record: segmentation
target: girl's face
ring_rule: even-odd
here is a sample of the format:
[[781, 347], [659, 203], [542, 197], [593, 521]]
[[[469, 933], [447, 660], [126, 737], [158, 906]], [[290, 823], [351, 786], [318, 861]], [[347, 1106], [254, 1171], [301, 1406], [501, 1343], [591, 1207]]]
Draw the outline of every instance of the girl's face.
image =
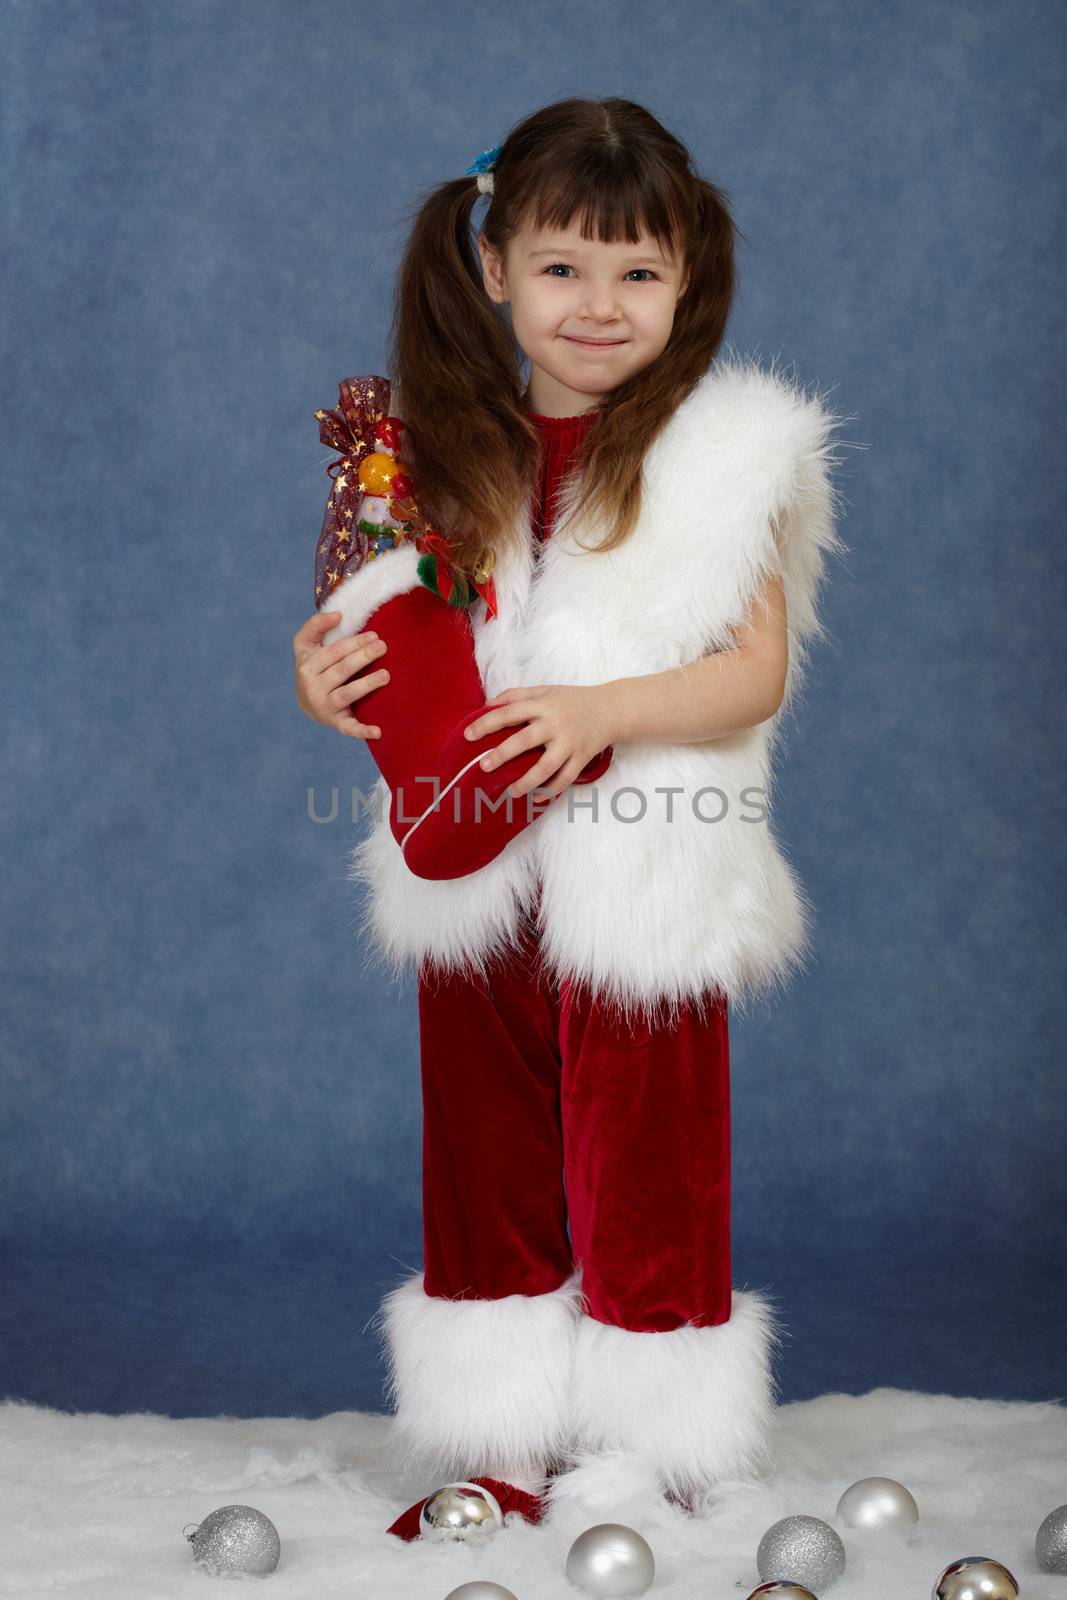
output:
[[650, 235], [644, 235], [634, 244], [583, 239], [575, 223], [566, 229], [543, 232], [520, 231], [510, 240], [503, 260], [480, 234], [478, 242], [486, 291], [494, 302], [510, 304], [514, 336], [532, 363], [528, 400], [531, 409], [545, 415], [567, 416], [591, 409], [604, 395], [651, 363], [668, 344], [677, 303], [687, 284], [679, 266]]

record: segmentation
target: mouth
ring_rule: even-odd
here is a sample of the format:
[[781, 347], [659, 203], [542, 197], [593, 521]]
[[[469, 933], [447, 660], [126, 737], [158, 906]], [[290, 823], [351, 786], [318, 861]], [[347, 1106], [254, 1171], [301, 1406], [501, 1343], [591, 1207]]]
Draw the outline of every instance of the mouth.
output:
[[613, 348], [628, 342], [624, 340], [592, 339], [585, 339], [568, 336], [564, 336], [568, 341], [583, 347], [596, 349]]

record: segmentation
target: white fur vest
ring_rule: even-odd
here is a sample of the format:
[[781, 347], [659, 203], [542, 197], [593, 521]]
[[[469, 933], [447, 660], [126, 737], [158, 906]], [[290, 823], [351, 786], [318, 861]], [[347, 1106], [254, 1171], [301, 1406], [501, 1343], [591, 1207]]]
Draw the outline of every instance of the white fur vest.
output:
[[[549, 682], [585, 685], [679, 667], [736, 642], [733, 634], [766, 574], [781, 574], [787, 603], [789, 659], [785, 698], [772, 719], [725, 737], [701, 743], [633, 742], [616, 744], [613, 763], [599, 781], [565, 791], [490, 864], [467, 877], [433, 882], [412, 875], [387, 823], [391, 794], [379, 775], [370, 830], [352, 849], [348, 876], [365, 886], [373, 957], [396, 979], [426, 962], [474, 974], [514, 943], [520, 913], [533, 910], [539, 881], [541, 954], [554, 978], [587, 984], [613, 1010], [676, 1006], [720, 989], [737, 1009], [804, 966], [811, 947], [812, 907], [776, 836], [772, 820], [772, 756], [778, 724], [797, 693], [811, 643], [823, 635], [816, 605], [827, 553], [847, 550], [835, 531], [832, 434], [840, 419], [780, 373], [721, 356], [670, 420], [645, 456], [643, 503], [633, 535], [613, 552], [586, 554], [575, 539], [593, 546], [607, 531], [586, 518], [567, 525], [574, 491], [560, 499], [556, 532], [539, 548], [530, 531], [530, 505], [523, 507], [521, 553], [499, 559], [494, 572], [499, 614], [487, 622], [484, 599], [469, 611], [487, 699], [507, 688]], [[357, 632], [378, 604], [417, 585], [415, 546], [405, 544], [346, 579], [329, 597], [344, 619], [325, 642]]]

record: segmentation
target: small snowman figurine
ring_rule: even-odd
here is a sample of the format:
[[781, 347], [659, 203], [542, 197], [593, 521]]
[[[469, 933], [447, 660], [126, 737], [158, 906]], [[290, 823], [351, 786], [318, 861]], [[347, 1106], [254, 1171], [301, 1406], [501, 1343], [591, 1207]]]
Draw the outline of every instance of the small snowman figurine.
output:
[[357, 477], [363, 496], [356, 514], [356, 529], [367, 537], [367, 559], [371, 560], [395, 548], [413, 533], [412, 508], [407, 502], [413, 488], [408, 471], [399, 456], [404, 425], [397, 417], [387, 416], [377, 423], [374, 434], [374, 450], [360, 462]]

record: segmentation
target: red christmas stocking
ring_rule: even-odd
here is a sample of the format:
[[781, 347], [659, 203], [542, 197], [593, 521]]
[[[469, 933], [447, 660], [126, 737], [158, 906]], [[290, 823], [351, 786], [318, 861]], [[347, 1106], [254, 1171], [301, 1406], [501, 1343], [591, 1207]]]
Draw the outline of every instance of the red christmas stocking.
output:
[[[466, 607], [482, 595], [492, 614], [496, 608], [491, 576], [484, 585], [453, 576], [446, 543], [419, 512], [410, 475], [398, 455], [404, 426], [400, 418], [389, 414], [390, 383], [383, 376], [341, 380], [338, 409], [317, 412], [321, 441], [343, 452], [326, 470], [338, 473], [324, 516], [316, 554], [316, 606], [341, 612], [341, 621], [322, 643], [373, 629], [389, 647], [371, 670], [387, 667], [390, 678], [354, 705], [360, 720], [381, 726], [381, 737], [367, 744], [392, 794], [391, 828], [413, 875], [440, 880], [468, 875], [490, 862], [553, 801], [532, 791], [515, 799], [505, 791], [535, 765], [546, 747], [524, 752], [486, 773], [478, 759], [512, 735], [512, 726], [470, 741], [463, 729], [487, 708]], [[604, 774], [614, 754], [610, 745], [590, 761], [574, 781], [588, 784]]]
[[[351, 631], [376, 631], [389, 648], [366, 672], [387, 668], [391, 678], [354, 704], [360, 720], [381, 727], [381, 737], [366, 742], [393, 795], [390, 824], [410, 870], [418, 877], [440, 879], [464, 876], [487, 864], [553, 801], [535, 790], [514, 799], [506, 789], [529, 772], [545, 751], [543, 745], [513, 757], [488, 772], [480, 767], [480, 757], [506, 740], [522, 723], [468, 741], [463, 730], [486, 710], [486, 699], [475, 657], [473, 635], [466, 610], [452, 606], [421, 584], [384, 602]], [[610, 745], [590, 761], [574, 781], [583, 785], [603, 775], [613, 756]], [[323, 609], [336, 609], [336, 600], [326, 600]], [[384, 561], [398, 560], [399, 552], [385, 556]]]

